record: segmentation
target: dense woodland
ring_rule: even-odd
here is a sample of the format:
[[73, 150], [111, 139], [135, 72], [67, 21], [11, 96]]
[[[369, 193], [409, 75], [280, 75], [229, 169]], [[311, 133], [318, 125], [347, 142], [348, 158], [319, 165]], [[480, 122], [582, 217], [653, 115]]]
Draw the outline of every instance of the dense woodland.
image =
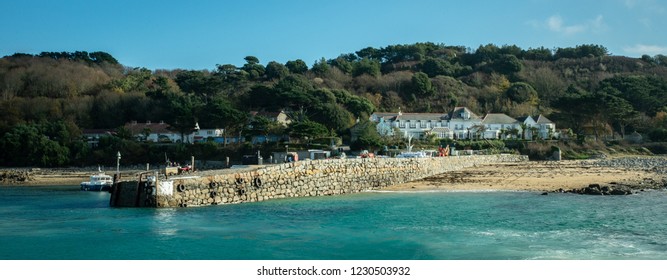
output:
[[[558, 128], [570, 128], [576, 135], [592, 135], [600, 138], [619, 137], [637, 131], [650, 141], [667, 141], [667, 57], [662, 55], [633, 58], [611, 55], [604, 46], [590, 45], [552, 49], [541, 48], [524, 50], [516, 46], [483, 45], [475, 49], [431, 43], [405, 44], [379, 48], [369, 47], [356, 52], [309, 63], [299, 59], [283, 63], [274, 61], [263, 63], [255, 56], [246, 56], [244, 65], [216, 64], [214, 70], [151, 70], [123, 66], [110, 54], [103, 52], [44, 52], [36, 55], [19, 53], [0, 59], [0, 166], [51, 166], [84, 165], [114, 162], [116, 150], [123, 150], [127, 163], [160, 162], [166, 152], [187, 158], [192, 154], [213, 159], [224, 154], [253, 150], [247, 144], [236, 150], [210, 143], [165, 147], [155, 144], [135, 142], [121, 127], [127, 122], [164, 121], [178, 132], [190, 133], [197, 121], [202, 128], [224, 128], [228, 135], [286, 133], [296, 141], [339, 136], [346, 142], [357, 119], [363, 124], [374, 111], [407, 112], [447, 112], [456, 106], [466, 106], [478, 114], [505, 113], [513, 117], [543, 114], [556, 123]], [[295, 122], [285, 129], [262, 118], [250, 119], [248, 112], [285, 110]], [[105, 139], [93, 150], [81, 136], [82, 129], [117, 128], [116, 136]], [[358, 146], [377, 146], [389, 143], [368, 129], [359, 140]]]

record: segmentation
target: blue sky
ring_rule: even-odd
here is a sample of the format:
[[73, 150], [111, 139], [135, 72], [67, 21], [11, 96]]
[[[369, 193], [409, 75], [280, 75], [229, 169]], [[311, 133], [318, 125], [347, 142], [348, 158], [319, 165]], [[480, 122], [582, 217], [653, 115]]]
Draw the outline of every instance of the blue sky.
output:
[[282, 63], [302, 58], [309, 66], [322, 57], [329, 59], [370, 46], [380, 48], [388, 45], [430, 42], [469, 47], [474, 50], [480, 45], [491, 43], [498, 45], [514, 44], [525, 49], [540, 47], [572, 47], [583, 44], [599, 44], [607, 47], [612, 54], [639, 57], [643, 54], [667, 54], [667, 0], [523, 0], [511, 1], [481, 0], [461, 1], [415, 0], [288, 0], [194, 1], [154, 0], [0, 0], [0, 57], [18, 52], [36, 54], [43, 51], [106, 51], [127, 66], [155, 69], [214, 69], [216, 64], [242, 65], [247, 54], [258, 57], [263, 65], [273, 60]]

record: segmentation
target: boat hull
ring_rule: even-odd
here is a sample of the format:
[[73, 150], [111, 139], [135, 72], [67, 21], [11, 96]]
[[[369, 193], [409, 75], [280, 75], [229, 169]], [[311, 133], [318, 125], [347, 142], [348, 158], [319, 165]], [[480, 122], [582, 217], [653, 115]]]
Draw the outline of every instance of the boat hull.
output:
[[111, 189], [111, 185], [109, 184], [103, 184], [105, 185], [97, 184], [90, 184], [82, 183], [81, 186], [81, 190], [84, 191], [108, 191]]

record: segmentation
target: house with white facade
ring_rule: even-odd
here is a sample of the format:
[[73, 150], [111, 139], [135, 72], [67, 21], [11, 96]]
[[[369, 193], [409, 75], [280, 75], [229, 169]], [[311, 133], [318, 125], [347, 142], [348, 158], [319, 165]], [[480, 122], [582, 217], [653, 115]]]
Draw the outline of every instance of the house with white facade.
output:
[[399, 131], [404, 138], [412, 137], [416, 139], [424, 139], [429, 133], [435, 133], [443, 138], [467, 139], [470, 135], [469, 128], [481, 122], [481, 119], [469, 109], [464, 107], [456, 107], [453, 111], [447, 114], [443, 113], [402, 113], [400, 110], [396, 113], [380, 112], [373, 113], [370, 117], [371, 121], [377, 123], [377, 131], [382, 136], [390, 136], [394, 135], [395, 131]]
[[[375, 123], [378, 133], [382, 136], [392, 136], [398, 131], [404, 138], [412, 137], [418, 139], [423, 139], [430, 134], [443, 139], [503, 139], [520, 138], [524, 135], [526, 139], [532, 139], [532, 132], [536, 133], [539, 138], [547, 139], [555, 133], [555, 124], [542, 115], [537, 117], [537, 121], [529, 116], [517, 120], [505, 114], [497, 113], [490, 113], [481, 118], [466, 107], [456, 107], [449, 113], [404, 113], [400, 111], [396, 113], [384, 112], [377, 112], [370, 115], [370, 120]], [[523, 135], [522, 123], [526, 126], [527, 133]]]
[[217, 128], [211, 129], [199, 129], [199, 125], [197, 124], [194, 132], [193, 133], [193, 141], [196, 142], [205, 142], [219, 137], [223, 137], [224, 133], [224, 129]]
[[502, 139], [519, 138], [521, 134], [521, 129], [519, 121], [513, 118], [501, 113], [490, 113], [486, 115], [482, 121], [482, 125], [480, 130], [482, 131], [483, 139]]
[[539, 115], [536, 120], [536, 124], [539, 130], [538, 131], [538, 137], [542, 139], [548, 139], [552, 137], [558, 137], [558, 136], [556, 132], [556, 128], [555, 123], [554, 123], [542, 115]]
[[447, 118], [448, 122], [448, 128], [453, 131], [454, 139], [470, 139], [474, 138], [471, 131], [473, 127], [477, 126], [481, 124], [482, 119], [466, 107], [455, 107], [453, 111], [449, 113]]
[[161, 121], [156, 123], [149, 121], [145, 123], [140, 123], [133, 121], [124, 125], [125, 128], [129, 130], [136, 139], [141, 141], [170, 143], [178, 143], [182, 142], [187, 143], [204, 142], [210, 139], [218, 138], [223, 136], [224, 129], [216, 128], [208, 128], [200, 129], [198, 123], [195, 126], [192, 133], [181, 135], [181, 132], [170, 130], [170, 125]]
[[[154, 122], [148, 121], [145, 123], [139, 123], [135, 121], [131, 122], [126, 124], [125, 123], [124, 128], [130, 131], [134, 137], [138, 140], [152, 142], [174, 142], [174, 143], [182, 141], [180, 133], [169, 129], [170, 125], [162, 121], [158, 122]], [[192, 143], [192, 139], [188, 135], [184, 135], [184, 142]]]
[[555, 123], [554, 123], [542, 115], [540, 115], [534, 118], [530, 116], [525, 116], [516, 119], [526, 128], [526, 131], [521, 133], [525, 139], [549, 139], [552, 137], [559, 137], [560, 133], [556, 129]]

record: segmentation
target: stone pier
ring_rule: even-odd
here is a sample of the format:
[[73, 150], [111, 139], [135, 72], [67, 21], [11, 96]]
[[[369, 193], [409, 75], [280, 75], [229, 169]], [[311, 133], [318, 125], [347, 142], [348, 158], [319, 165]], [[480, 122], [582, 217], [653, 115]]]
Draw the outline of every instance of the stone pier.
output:
[[392, 185], [404, 183], [451, 171], [490, 163], [528, 161], [527, 156], [515, 155], [478, 155], [470, 156], [423, 158], [377, 158], [355, 159], [333, 159], [309, 161], [302, 161], [262, 167], [249, 171], [232, 172], [228, 169], [223, 173], [207, 171], [200, 176], [176, 177], [154, 181], [146, 180], [146, 175], [139, 181], [118, 182], [112, 190], [111, 206], [128, 207], [191, 207], [238, 203], [255, 202], [267, 200], [294, 197], [338, 195], [373, 190], [378, 190]]

